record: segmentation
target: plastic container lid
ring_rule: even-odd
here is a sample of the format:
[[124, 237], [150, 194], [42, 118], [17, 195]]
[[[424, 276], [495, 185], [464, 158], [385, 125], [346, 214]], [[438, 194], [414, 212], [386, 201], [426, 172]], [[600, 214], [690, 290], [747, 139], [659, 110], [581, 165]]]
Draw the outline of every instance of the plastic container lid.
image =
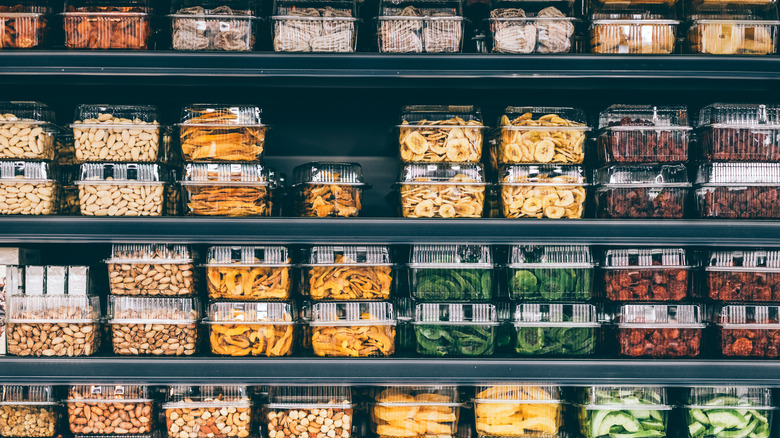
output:
[[350, 266], [354, 265], [367, 266], [392, 266], [390, 258], [389, 246], [314, 246], [307, 251], [307, 255], [304, 257], [309, 263], [301, 265], [306, 267], [315, 266]]
[[780, 105], [764, 104], [745, 104], [723, 103], [715, 103], [702, 108], [699, 112], [698, 127], [710, 126], [719, 127], [724, 127], [745, 128], [757, 126], [769, 128], [780, 127]]
[[53, 395], [53, 386], [33, 385], [3, 385], [0, 389], [0, 406], [5, 405], [54, 405], [58, 404]]
[[696, 182], [698, 185], [721, 186], [730, 186], [734, 185], [747, 186], [754, 186], [773, 185], [780, 184], [780, 163], [707, 163], [699, 166]]
[[27, 161], [4, 161], [0, 163], [0, 183], [5, 184], [13, 182], [25, 183], [32, 182], [50, 182], [56, 179], [53, 166], [50, 162]]
[[295, 167], [293, 171], [293, 187], [302, 185], [321, 184], [349, 185], [362, 186], [366, 185], [363, 178], [362, 167], [357, 163], [333, 162], [311, 162]]
[[710, 271], [765, 272], [780, 272], [780, 250], [725, 250], [721, 251], [711, 251], [708, 265], [705, 270]]
[[312, 319], [309, 324], [311, 327], [320, 326], [359, 326], [392, 325], [396, 324], [392, 304], [388, 302], [324, 302], [320, 303], [315, 303], [312, 307]]
[[545, 246], [523, 245], [516, 245], [511, 248], [507, 267], [512, 268], [548, 268], [555, 269], [578, 268], [593, 268], [596, 264], [589, 246]]
[[232, 185], [273, 186], [270, 182], [268, 169], [259, 164], [243, 163], [186, 163], [184, 170], [184, 179], [179, 183], [184, 186], [199, 185], [213, 185], [213, 183], [228, 183]]
[[[400, 127], [408, 127], [416, 125], [434, 125], [438, 127], [445, 127], [449, 126], [456, 127], [466, 125], [475, 128], [483, 127], [483, 116], [480, 108], [472, 105], [408, 105], [403, 107], [402, 111]], [[439, 125], [438, 122], [447, 121], [455, 118], [460, 123], [449, 125]], [[468, 123], [479, 122], [472, 125]]]
[[694, 25], [700, 24], [737, 25], [759, 25], [763, 26], [772, 25], [779, 25], [777, 9], [776, 4], [756, 5], [732, 4], [722, 4], [712, 5], [704, 3], [700, 3], [695, 6], [689, 17]]
[[515, 309], [514, 322], [515, 327], [528, 326], [538, 327], [543, 326], [556, 327], [599, 327], [600, 323], [598, 322], [596, 308], [594, 305], [581, 303], [526, 303], [518, 304]]
[[404, 165], [400, 174], [399, 184], [454, 185], [485, 185], [484, 169], [482, 164], [476, 163], [416, 163]]
[[[220, 126], [227, 125], [227, 127], [260, 127], [265, 126], [262, 122], [262, 109], [256, 106], [240, 105], [198, 104], [194, 104], [188, 106], [183, 109], [181, 121], [177, 126]], [[198, 7], [202, 5], [202, 1], [194, 0], [179, 0], [181, 1], [197, 3]], [[224, 5], [225, 1], [219, 1], [219, 5]], [[181, 15], [188, 18], [191, 15]], [[209, 10], [212, 15], [214, 10]], [[204, 12], [204, 14], [209, 14], [209, 12]]]
[[696, 387], [690, 388], [686, 400], [686, 407], [690, 408], [723, 409], [738, 409], [747, 407], [757, 409], [774, 410], [771, 388], [761, 387], [733, 386], [723, 386], [721, 387]]
[[542, 383], [541, 384], [520, 382], [514, 383], [506, 383], [502, 382], [494, 385], [481, 385], [475, 387], [475, 397], [473, 401], [476, 403], [495, 403], [504, 404], [511, 403], [534, 404], [541, 403], [548, 404], [561, 402], [560, 386]]
[[705, 324], [702, 323], [701, 307], [699, 305], [687, 304], [634, 304], [630, 305], [624, 305], [620, 307], [619, 326], [624, 326], [661, 327], [668, 326], [682, 328], [704, 328]]
[[163, 409], [191, 408], [196, 407], [250, 407], [251, 403], [248, 394], [247, 386], [227, 385], [223, 386], [205, 385], [200, 386], [170, 386], [167, 394], [166, 401], [162, 406]]
[[408, 265], [411, 268], [441, 268], [450, 269], [454, 268], [459, 269], [493, 269], [491, 253], [490, 245], [449, 244], [417, 244], [412, 246], [410, 261]]
[[671, 268], [678, 269], [691, 267], [688, 263], [685, 250], [682, 248], [639, 248], [637, 249], [611, 249], [606, 251], [602, 265], [602, 269], [622, 269], [626, 268], [637, 269], [658, 269]]
[[[504, 109], [504, 113], [499, 119], [498, 125], [503, 129], [516, 130], [542, 130], [546, 131], [567, 130], [590, 131], [590, 127], [587, 126], [585, 112], [581, 109], [569, 107], [521, 107], [509, 106]], [[552, 126], [552, 123], [559, 124], [561, 126]], [[499, 18], [503, 21], [509, 19], [505, 18]], [[541, 122], [549, 122], [544, 124]]]
[[120, 400], [124, 402], [150, 402], [151, 400], [149, 396], [147, 387], [139, 385], [76, 385], [69, 388], [68, 402], [82, 402], [109, 401]]
[[[272, 18], [277, 19], [314, 20], [326, 21], [330, 20], [347, 21], [356, 21], [356, 7], [355, 0], [274, 0], [274, 14]], [[319, 15], [301, 15], [302, 11], [308, 10], [314, 9]], [[349, 14], [347, 17], [340, 14]]]
[[676, 17], [675, 11], [667, 5], [660, 5], [644, 4], [626, 7], [624, 4], [618, 4], [614, 6], [605, 5], [595, 11], [591, 17], [591, 25], [608, 25], [613, 24], [624, 25], [628, 24], [641, 25], [679, 25], [680, 21], [675, 19]]
[[352, 409], [352, 397], [350, 387], [344, 386], [274, 386], [269, 388], [269, 403], [265, 406], [269, 409], [310, 409], [315, 408]]
[[[75, 128], [84, 127], [111, 127], [132, 129], [136, 129], [140, 126], [159, 126], [158, 119], [158, 112], [156, 106], [144, 105], [114, 105], [96, 104], [94, 105], [80, 105], [77, 107], [74, 122], [71, 126]], [[115, 117], [121, 119], [119, 122], [112, 121]]]
[[219, 302], [217, 303], [212, 303], [209, 308], [207, 323], [224, 323], [228, 322], [255, 323], [294, 324], [292, 307], [289, 303], [283, 302]]
[[111, 296], [109, 300], [110, 318], [109, 324], [115, 323], [124, 324], [144, 324], [148, 323], [169, 324], [183, 324], [196, 323], [200, 318], [200, 307], [197, 299], [185, 298], [163, 298], [151, 297]]
[[462, 19], [462, 6], [460, 1], [454, 0], [392, 0], [388, 1], [382, 0], [380, 10], [380, 20], [387, 19], [383, 17], [393, 17], [389, 19], [431, 19], [442, 18], [450, 20], [457, 17]]
[[[76, 295], [45, 295], [39, 296], [15, 295], [8, 297], [7, 302], [8, 309], [6, 322], [10, 324], [15, 323], [51, 323], [60, 321], [74, 323], [94, 323], [100, 318], [100, 302], [98, 296]], [[63, 311], [68, 311], [68, 316], [63, 315]]]
[[459, 402], [459, 394], [457, 386], [412, 386], [401, 385], [397, 386], [384, 386], [372, 388], [370, 396], [374, 405], [391, 407], [398, 406], [429, 406], [458, 407], [462, 405]]
[[595, 183], [607, 188], [614, 187], [639, 187], [643, 188], [668, 187], [678, 187], [683, 188], [693, 186], [688, 180], [688, 175], [687, 168], [681, 164], [668, 165], [650, 164], [639, 164], [635, 165], [613, 165], [595, 170], [594, 183]]
[[626, 410], [627, 409], [635, 408], [639, 410], [671, 410], [672, 406], [668, 404], [666, 388], [649, 386], [638, 387], [632, 386], [591, 386], [583, 389], [580, 393], [580, 404], [584, 406], [588, 409], [597, 409], [601, 408]]
[[6, 290], [10, 290], [12, 294], [20, 289], [22, 294], [31, 296], [50, 295], [87, 295], [90, 291], [90, 278], [88, 266], [55, 266], [51, 265], [39, 266], [28, 265], [16, 267], [7, 271], [7, 285]]
[[208, 248], [208, 263], [203, 266], [209, 267], [218, 267], [222, 266], [235, 267], [282, 267], [291, 266], [291, 262], [288, 248], [283, 246], [213, 246]]
[[[0, 103], [0, 124], [9, 123], [21, 123], [33, 125], [53, 123], [55, 120], [54, 111], [45, 104], [37, 101], [4, 101]], [[30, 10], [29, 12], [40, 12], [38, 11]], [[8, 13], [2, 13], [5, 17]], [[14, 2], [16, 5], [20, 2]]]
[[687, 107], [679, 105], [666, 106], [644, 105], [636, 105], [614, 104], [599, 113], [599, 129], [636, 131], [637, 130], [647, 130], [656, 131], [660, 129], [669, 130], [688, 130], [692, 129], [689, 125]]
[[112, 15], [121, 14], [122, 16], [145, 15], [152, 11], [151, 0], [70, 0], [65, 3], [65, 11], [62, 15], [77, 15], [86, 13], [91, 15], [95, 14], [100, 15]]
[[[224, 18], [241, 17], [252, 17], [255, 13], [255, 9], [251, 1], [247, 0], [174, 0], [172, 4], [170, 17], [181, 18], [206, 17]], [[198, 103], [198, 106], [207, 106]]]
[[[0, 2], [0, 16], [5, 17], [35, 17], [51, 13], [51, 9], [48, 2], [43, 2], [36, 0], [5, 0]], [[0, 110], [0, 114], [6, 113], [6, 111]]]
[[774, 305], [726, 305], [721, 308], [719, 318], [721, 326], [725, 329], [745, 328], [758, 329], [776, 329], [780, 328], [780, 306]]
[[113, 184], [131, 182], [136, 183], [167, 182], [167, 172], [164, 172], [160, 165], [152, 163], [85, 163], [80, 165], [80, 179], [75, 184], [94, 184], [100, 182], [104, 182]]
[[112, 247], [112, 254], [110, 258], [105, 260], [105, 263], [132, 264], [184, 264], [193, 262], [193, 255], [188, 245], [148, 244], [114, 244]]
[[497, 310], [495, 305], [487, 303], [421, 303], [416, 305], [414, 324], [457, 325], [487, 325], [498, 326]]
[[524, 186], [528, 185], [541, 186], [539, 185], [564, 187], [571, 186], [587, 186], [588, 184], [584, 175], [583, 167], [579, 166], [543, 165], [506, 165], [501, 168], [500, 172], [501, 176], [500, 183], [504, 185], [509, 185]]

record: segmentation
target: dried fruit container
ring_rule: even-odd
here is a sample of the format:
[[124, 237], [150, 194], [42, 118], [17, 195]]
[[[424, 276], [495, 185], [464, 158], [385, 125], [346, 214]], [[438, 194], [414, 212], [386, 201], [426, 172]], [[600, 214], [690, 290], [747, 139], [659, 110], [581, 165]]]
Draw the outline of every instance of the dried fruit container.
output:
[[63, 23], [65, 35], [65, 46], [70, 49], [108, 49], [145, 50], [149, 48], [149, 44], [152, 33], [151, 16], [152, 8], [149, 0], [71, 0], [66, 3], [63, 15]]
[[49, 17], [52, 11], [47, 2], [34, 0], [3, 0], [0, 4], [0, 49], [27, 49], [40, 48], [46, 43], [49, 26]]
[[431, 163], [429, 164], [407, 164], [403, 166], [398, 184], [400, 189], [401, 209], [403, 217], [418, 218], [482, 218], [485, 203], [486, 181], [482, 164], [474, 163]]
[[465, 357], [490, 356], [494, 354], [496, 343], [496, 335], [498, 324], [496, 305], [486, 303], [422, 303], [416, 305], [414, 326], [417, 344], [417, 353], [424, 356], [443, 357], [457, 356]]
[[690, 133], [692, 129], [689, 124], [686, 106], [627, 105], [617, 104], [609, 107], [600, 113], [597, 141], [600, 160], [605, 163], [633, 164], [648, 163], [688, 163]]
[[[24, 160], [55, 160], [54, 140], [58, 130], [54, 123], [54, 112], [45, 104], [39, 102], [21, 101], [0, 102], [0, 159], [5, 160], [11, 159]], [[23, 18], [28, 13], [3, 13], [3, 6], [0, 2], [0, 48], [4, 47], [8, 37], [5, 33], [12, 33], [14, 24], [21, 25]], [[5, 16], [19, 16], [16, 18], [9, 18]]]
[[98, 161], [107, 162], [156, 162], [165, 155], [161, 150], [159, 117], [156, 107], [136, 105], [80, 105], [76, 110], [74, 121], [70, 126], [73, 132], [76, 160], [80, 162]]
[[282, 302], [265, 303], [251, 302], [222, 302], [210, 304], [207, 322], [212, 353], [219, 355], [240, 356], [261, 356], [274, 357], [291, 355], [294, 347], [295, 324], [291, 304]]
[[274, 0], [274, 12], [271, 18], [273, 25], [273, 46], [275, 52], [328, 52], [335, 53], [354, 52], [356, 47], [357, 23], [356, 4], [354, 0], [328, 0], [324, 1], [310, 0]]
[[700, 216], [711, 218], [744, 218], [748, 219], [769, 218], [780, 218], [780, 195], [777, 190], [780, 185], [780, 163], [710, 163], [700, 165], [695, 185], [695, 190]]
[[610, 386], [592, 386], [581, 389], [577, 409], [581, 434], [586, 438], [612, 437], [618, 434], [628, 436], [667, 437], [667, 425], [669, 413], [673, 407], [668, 401], [665, 388], [648, 386], [644, 387]]
[[205, 264], [209, 298], [213, 300], [283, 300], [289, 298], [292, 286], [291, 271], [291, 261], [288, 249], [283, 246], [211, 246], [208, 251], [208, 262]]
[[611, 249], [606, 251], [601, 268], [603, 270], [606, 298], [612, 301], [681, 301], [690, 297], [692, 288], [691, 283], [692, 272], [693, 268], [689, 262], [684, 248], [640, 248], [638, 249]]
[[511, 248], [506, 267], [509, 298], [515, 301], [551, 301], [560, 300], [583, 301], [591, 299], [593, 295], [594, 269], [596, 265], [590, 248], [586, 246], [546, 246], [516, 245]]
[[200, 319], [200, 306], [197, 299], [183, 298], [160, 298], [111, 296], [109, 301], [110, 313], [108, 324], [110, 326], [114, 353], [120, 355], [188, 356], [196, 352], [199, 339], [198, 326]]
[[258, 26], [254, 8], [249, 0], [176, 0], [172, 5], [169, 17], [172, 31], [171, 42], [173, 50], [188, 51], [253, 51], [255, 43], [255, 35]]
[[721, 306], [719, 317], [719, 334], [721, 354], [725, 357], [743, 357], [776, 358], [780, 355], [780, 306], [772, 305], [755, 305], [731, 304]]
[[371, 430], [378, 438], [425, 437], [450, 437], [455, 435], [458, 429], [460, 409], [462, 405], [459, 401], [458, 387], [453, 386], [389, 386], [372, 388], [369, 396], [371, 400], [369, 407], [371, 422]]
[[194, 268], [194, 256], [190, 247], [186, 245], [148, 244], [114, 244], [112, 248], [111, 257], [105, 261], [108, 268], [110, 292], [113, 295], [150, 296], [168, 296], [172, 297], [193, 296], [197, 294], [197, 274]]
[[465, 163], [478, 163], [482, 157], [484, 124], [480, 108], [469, 105], [410, 105], [403, 108], [399, 130], [399, 143], [401, 160], [405, 163], [433, 163], [442, 162]]
[[709, 297], [714, 300], [727, 302], [731, 301], [742, 302], [780, 302], [780, 250], [722, 250], [710, 252], [708, 265], [704, 268]]
[[688, 358], [700, 356], [701, 351], [702, 339], [705, 326], [700, 305], [682, 304], [632, 304], [621, 306], [618, 327], [619, 354], [622, 356], [637, 357], [668, 358]]
[[769, 438], [772, 430], [773, 414], [776, 409], [773, 404], [771, 389], [762, 387], [731, 387], [691, 387], [685, 401], [684, 410], [689, 438], [707, 438], [748, 436], [752, 438]]
[[161, 407], [165, 414], [167, 434], [168, 438], [180, 438], [186, 434], [190, 438], [247, 438], [253, 429], [252, 419], [255, 413], [246, 386], [204, 386], [173, 386], [169, 388], [166, 401]]
[[777, 47], [778, 28], [780, 24], [776, 3], [759, 6], [753, 6], [741, 4], [726, 5], [720, 4], [712, 6], [702, 5], [694, 6], [690, 16], [691, 23], [688, 29], [688, 40], [689, 50], [693, 53], [724, 55], [767, 55], [776, 53]]
[[644, 5], [626, 9], [621, 4], [616, 7], [606, 7], [598, 10], [591, 16], [590, 31], [590, 38], [591, 52], [599, 54], [669, 54], [674, 53], [677, 31], [680, 21], [674, 19], [674, 14], [669, 7], [661, 5]]
[[53, 394], [54, 390], [53, 386], [41, 386], [5, 385], [0, 388], [0, 436], [7, 438], [15, 437], [24, 438], [32, 438], [53, 437], [57, 434], [60, 415], [58, 403]]
[[312, 437], [321, 435], [337, 438], [351, 438], [354, 424], [352, 394], [349, 386], [271, 386], [269, 390], [268, 398], [269, 402], [265, 405], [263, 415], [266, 428], [269, 438], [282, 438], [293, 435], [286, 431], [293, 422], [298, 430], [302, 429], [298, 436], [305, 434]]
[[0, 162], [0, 215], [48, 215], [57, 214], [60, 196], [60, 186], [57, 180], [53, 165], [49, 162], [29, 161], [13, 161]]
[[377, 23], [378, 48], [380, 53], [452, 53], [461, 51], [463, 36], [464, 19], [460, 2], [451, 0], [414, 0], [390, 1], [382, 0]]
[[194, 104], [185, 107], [182, 114], [181, 121], [178, 125], [179, 133], [179, 139], [184, 160], [191, 161], [256, 161], [261, 160], [264, 152], [267, 127], [262, 121], [262, 109], [255, 106], [236, 105]]
[[155, 421], [153, 403], [147, 387], [136, 385], [78, 385], [70, 387], [66, 403], [71, 433], [78, 435], [128, 435], [133, 436], [151, 433]]
[[168, 182], [166, 173], [160, 165], [149, 163], [85, 163], [80, 166], [80, 178], [76, 183], [79, 188], [79, 198], [81, 214], [87, 216], [162, 216], [164, 212], [164, 192]]
[[588, 185], [581, 166], [541, 165], [505, 165], [500, 169], [499, 183], [501, 190], [501, 207], [504, 218], [518, 218], [581, 219], [583, 215], [586, 196], [586, 189]]
[[563, 164], [582, 164], [585, 154], [585, 140], [590, 129], [587, 125], [584, 110], [565, 107], [506, 107], [498, 123], [500, 127], [493, 132], [493, 143], [497, 146], [496, 157], [497, 164], [543, 164], [552, 163]]
[[292, 187], [295, 193], [295, 205], [297, 215], [303, 217], [354, 217], [360, 214], [362, 207], [362, 199], [363, 191], [371, 187], [365, 183], [361, 166], [357, 163], [327, 162], [311, 162], [294, 168], [293, 173], [294, 182]]
[[566, 2], [555, 2], [554, 6], [547, 3], [538, 3], [513, 0], [504, 0], [493, 4], [488, 21], [492, 37], [492, 51], [499, 53], [523, 54], [528, 53], [569, 53], [573, 46], [573, 38], [575, 30], [575, 23], [579, 21], [571, 15], [571, 5]]
[[563, 427], [563, 405], [560, 387], [546, 384], [530, 384], [519, 382], [476, 386], [473, 403], [475, 418], [475, 425], [477, 433], [480, 437], [513, 438], [556, 436]]
[[780, 162], [780, 105], [760, 104], [743, 104], [717, 103], [705, 107], [700, 111], [697, 130], [698, 140], [702, 150], [703, 157], [709, 161], [725, 161]]
[[411, 296], [421, 301], [488, 301], [493, 298], [494, 290], [494, 270], [490, 245], [471, 245], [467, 244], [443, 245], [417, 244], [412, 247], [410, 261], [408, 265], [410, 277]]
[[391, 356], [395, 350], [395, 329], [396, 321], [391, 302], [323, 302], [312, 304], [312, 319], [309, 324], [312, 330], [312, 348], [315, 356], [346, 357], [372, 357]]
[[515, 352], [522, 356], [561, 356], [572, 357], [589, 356], [596, 353], [601, 324], [597, 321], [596, 308], [593, 304], [575, 303], [525, 303], [516, 305], [514, 320], [516, 335]]
[[682, 164], [634, 164], [630, 165], [614, 165], [595, 170], [594, 184], [597, 184], [595, 194], [598, 216], [608, 218], [639, 219], [656, 218], [679, 219], [684, 216], [692, 185], [688, 180], [688, 169]]
[[6, 291], [8, 296], [19, 294], [28, 295], [86, 295], [91, 292], [89, 267], [76, 265], [64, 266], [47, 265], [43, 266], [33, 265], [7, 266], [5, 274]]
[[259, 164], [241, 163], [189, 163], [185, 165], [184, 178], [180, 183], [182, 187], [184, 203], [189, 215], [202, 216], [270, 216], [272, 210], [274, 185], [270, 179], [269, 170]]
[[314, 301], [327, 300], [389, 300], [394, 284], [394, 266], [391, 262], [388, 246], [316, 246], [309, 249], [305, 258], [306, 264], [301, 265], [303, 277], [303, 290], [305, 295]]

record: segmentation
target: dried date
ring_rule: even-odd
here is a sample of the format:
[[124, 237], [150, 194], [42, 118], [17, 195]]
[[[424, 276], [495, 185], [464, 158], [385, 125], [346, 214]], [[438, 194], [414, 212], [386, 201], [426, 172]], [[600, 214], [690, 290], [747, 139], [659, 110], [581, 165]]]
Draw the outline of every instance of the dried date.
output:
[[721, 329], [721, 341], [722, 355], [727, 356], [750, 357], [775, 358], [780, 356], [780, 329], [757, 329], [753, 330], [745, 329]]
[[682, 218], [684, 213], [685, 189], [675, 188], [638, 188], [608, 188], [600, 191], [597, 200], [601, 217], [622, 218]]
[[614, 301], [681, 301], [687, 297], [689, 289], [689, 273], [687, 269], [614, 269], [604, 271], [605, 288], [607, 299]]
[[709, 293], [709, 297], [714, 300], [727, 301], [753, 301], [757, 302], [780, 301], [780, 274], [776, 273], [756, 272], [708, 272], [707, 278], [707, 282]]
[[709, 160], [720, 161], [780, 161], [780, 145], [773, 135], [773, 130], [763, 130], [753, 131], [748, 129], [718, 128], [710, 127], [701, 137], [701, 142], [704, 157]]
[[[656, 130], [610, 130], [599, 136], [599, 149], [605, 153], [611, 161], [622, 163], [662, 163], [685, 162], [688, 158], [688, 135], [687, 131], [660, 128]], [[617, 122], [610, 122], [608, 127], [625, 126], [650, 127], [655, 126], [651, 121], [626, 117]]]
[[701, 199], [700, 203], [701, 215], [705, 217], [734, 218], [780, 218], [780, 193], [777, 188], [766, 186], [749, 186], [736, 188], [726, 187], [710, 187], [699, 189], [704, 192], [699, 194]]
[[702, 339], [702, 329], [694, 328], [623, 328], [619, 329], [620, 354], [624, 356], [637, 357], [668, 358], [695, 357], [700, 355]]

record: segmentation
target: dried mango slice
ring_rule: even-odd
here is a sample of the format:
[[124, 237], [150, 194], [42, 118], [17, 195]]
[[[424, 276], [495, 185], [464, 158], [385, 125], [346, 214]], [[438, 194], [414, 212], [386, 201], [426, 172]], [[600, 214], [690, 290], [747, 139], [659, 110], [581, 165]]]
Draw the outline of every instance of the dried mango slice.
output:
[[[234, 356], [265, 356], [269, 357], [284, 356], [292, 354], [292, 343], [294, 326], [290, 324], [237, 323], [227, 323], [211, 324], [210, 343], [214, 354]], [[291, 320], [288, 315], [286, 319]]]
[[395, 347], [394, 341], [395, 337], [395, 330], [393, 326], [378, 325], [376, 326], [349, 326], [327, 327], [314, 327], [312, 331], [312, 348], [316, 356], [353, 357], [389, 356], [394, 353]]

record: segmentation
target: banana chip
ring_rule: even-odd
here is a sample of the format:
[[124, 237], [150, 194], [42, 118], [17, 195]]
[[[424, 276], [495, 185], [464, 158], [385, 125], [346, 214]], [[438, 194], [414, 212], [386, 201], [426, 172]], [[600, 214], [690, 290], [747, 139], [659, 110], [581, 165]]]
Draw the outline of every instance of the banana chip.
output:
[[[531, 113], [526, 113], [511, 121], [505, 114], [501, 120], [502, 127], [497, 130], [497, 164], [525, 164], [532, 163], [581, 164], [584, 159], [584, 144], [586, 136], [585, 125], [580, 123], [564, 119], [555, 114], [549, 114], [534, 120]], [[516, 127], [528, 127], [524, 129]]]
[[407, 122], [400, 128], [399, 144], [402, 161], [407, 163], [412, 162], [479, 162], [481, 158], [483, 137], [481, 123], [475, 120], [466, 121], [459, 117], [449, 119], [433, 121], [423, 120], [412, 125]]
[[450, 218], [462, 218], [466, 217], [475, 218], [482, 217], [485, 197], [485, 185], [461, 184], [457, 183], [477, 183], [477, 181], [462, 174], [459, 174], [449, 180], [453, 184], [425, 184], [429, 181], [424, 178], [416, 178], [415, 181], [401, 186], [401, 195], [402, 213], [404, 217], [419, 218], [431, 217]]
[[548, 179], [550, 183], [560, 183], [560, 186], [541, 184], [536, 185], [532, 182], [513, 179], [511, 184], [502, 184], [501, 191], [501, 202], [503, 216], [507, 218], [521, 218], [525, 217], [557, 219], [561, 218], [578, 219], [583, 216], [586, 191], [584, 186], [572, 185], [577, 182], [573, 179], [561, 176]]

